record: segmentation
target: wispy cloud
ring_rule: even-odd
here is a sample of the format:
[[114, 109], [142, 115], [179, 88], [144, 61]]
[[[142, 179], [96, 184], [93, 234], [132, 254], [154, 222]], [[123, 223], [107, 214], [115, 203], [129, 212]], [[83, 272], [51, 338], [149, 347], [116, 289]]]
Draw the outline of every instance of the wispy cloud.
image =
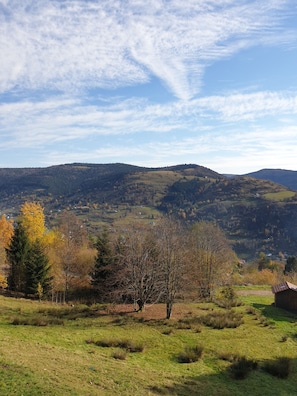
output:
[[297, 127], [285, 128], [280, 127], [270, 129], [258, 128], [255, 132], [244, 134], [235, 130], [230, 134], [223, 133], [219, 134], [212, 134], [188, 138], [181, 135], [179, 139], [169, 140], [156, 144], [152, 141], [144, 143], [120, 145], [114, 144], [86, 151], [83, 148], [72, 153], [52, 150], [45, 159], [44, 165], [67, 163], [75, 162], [118, 162], [117, 158], [121, 158], [123, 162], [130, 163], [133, 157], [132, 163], [139, 166], [156, 167], [167, 165], [175, 165], [181, 163], [198, 163], [222, 173], [233, 173], [242, 174], [265, 168], [276, 168], [291, 169], [291, 164], [295, 162], [296, 154], [295, 149], [296, 145]]
[[[21, 147], [32, 150], [41, 148], [42, 152], [42, 164], [46, 165], [70, 162], [120, 162], [125, 162], [148, 166], [157, 166], [188, 162], [204, 164], [215, 170], [224, 168], [226, 172], [239, 171], [240, 167], [253, 171], [260, 167], [284, 167], [284, 164], [294, 162], [297, 139], [296, 117], [297, 111], [297, 94], [286, 92], [257, 92], [259, 93], [231, 94], [227, 96], [218, 96], [154, 105], [142, 99], [121, 100], [117, 98], [101, 107], [84, 103], [82, 99], [62, 97], [38, 102], [26, 101], [0, 105], [0, 127], [2, 135], [0, 147], [1, 152]], [[248, 164], [249, 158], [253, 158], [253, 162]]]
[[[201, 132], [211, 126], [214, 120], [218, 120], [221, 124], [248, 121], [260, 123], [263, 117], [291, 117], [297, 114], [297, 93], [258, 92], [252, 93], [207, 97], [184, 102], [175, 102], [168, 104], [151, 104], [143, 99], [116, 100], [109, 105], [101, 106], [86, 104], [79, 98], [58, 98], [35, 102], [27, 100], [23, 102], [0, 104], [0, 128], [2, 132], [2, 136], [9, 140], [10, 147], [16, 145], [30, 146], [34, 147], [50, 143], [74, 140], [83, 140], [88, 137], [124, 135], [135, 134], [147, 132], [154, 133], [170, 133], [188, 130]], [[7, 141], [3, 141], [1, 145], [6, 145]]]
[[166, 1], [156, 0], [150, 2], [133, 0], [79, 0], [70, 2], [49, 0], [21, 0], [5, 1], [1, 0], [0, 5], [0, 43], [1, 57], [6, 61], [0, 63], [0, 91], [4, 92], [22, 88], [67, 91], [97, 87], [104, 88], [113, 88], [147, 82], [153, 76], [159, 78], [179, 99], [188, 100], [200, 91], [201, 81], [206, 65], [219, 59], [228, 57], [243, 48], [264, 43], [274, 45], [280, 42], [296, 43], [296, 36], [287, 30], [283, 30], [279, 24], [282, 16], [287, 14], [293, 4], [291, 0], [233, 1], [228, 0], [214, 1], [209, 0], [195, 1], [170, 0]]

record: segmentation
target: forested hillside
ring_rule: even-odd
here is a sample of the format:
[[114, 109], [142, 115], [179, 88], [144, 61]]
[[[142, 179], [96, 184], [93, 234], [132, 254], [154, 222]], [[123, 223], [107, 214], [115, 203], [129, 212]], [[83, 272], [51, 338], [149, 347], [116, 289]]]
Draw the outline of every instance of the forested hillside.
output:
[[193, 165], [184, 165], [162, 168], [144, 168], [123, 164], [71, 164], [42, 168], [10, 169], [0, 169], [0, 212], [12, 218], [16, 217], [22, 204], [27, 201], [38, 201], [45, 209], [46, 221], [51, 225], [55, 224], [58, 214], [65, 208], [80, 217], [93, 235], [106, 224], [122, 228], [125, 224], [135, 221], [147, 224], [154, 222], [164, 213], [170, 213], [190, 224], [203, 220], [215, 222], [222, 228], [231, 241], [236, 252], [243, 258], [255, 257], [260, 251], [277, 256], [281, 252], [295, 255], [297, 251], [297, 199], [296, 192], [274, 182], [247, 177], [237, 177], [229, 178], [204, 167]]
[[281, 184], [291, 189], [296, 190], [297, 190], [297, 171], [286, 170], [280, 169], [262, 169], [262, 170], [245, 175], [248, 176], [264, 180], [269, 180], [279, 184]]

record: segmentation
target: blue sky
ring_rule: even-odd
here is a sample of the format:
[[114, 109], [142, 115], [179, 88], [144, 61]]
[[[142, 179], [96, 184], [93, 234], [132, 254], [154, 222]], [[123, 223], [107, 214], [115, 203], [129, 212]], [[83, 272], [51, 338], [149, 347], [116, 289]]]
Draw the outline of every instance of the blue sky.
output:
[[0, 0], [0, 167], [41, 167], [74, 162], [97, 163], [110, 163], [119, 162], [142, 166], [153, 167], [192, 163], [208, 167], [218, 172], [243, 174], [265, 168], [297, 169], [297, 0], [27, 0]]

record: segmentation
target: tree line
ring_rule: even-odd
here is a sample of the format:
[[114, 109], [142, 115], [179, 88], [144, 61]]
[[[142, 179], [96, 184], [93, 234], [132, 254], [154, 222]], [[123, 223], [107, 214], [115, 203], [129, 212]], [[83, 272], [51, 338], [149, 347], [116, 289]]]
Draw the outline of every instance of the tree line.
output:
[[134, 224], [117, 231], [106, 228], [94, 237], [88, 234], [83, 224], [75, 215], [68, 211], [62, 212], [55, 227], [51, 229], [46, 228], [44, 210], [38, 203], [27, 202], [20, 208], [20, 214], [15, 224], [2, 217], [0, 224], [0, 243], [4, 246], [7, 267], [7, 285], [9, 290], [40, 298], [51, 298], [56, 301], [66, 301], [74, 291], [90, 295], [99, 302], [127, 302], [135, 304], [135, 309], [140, 310], [147, 304], [162, 302], [166, 304], [166, 317], [170, 318], [173, 305], [177, 298], [186, 292], [193, 292], [198, 298], [211, 299], [217, 287], [229, 283], [237, 259], [222, 231], [212, 223], [200, 222], [189, 228], [170, 217], [164, 217], [155, 224], [145, 227]]

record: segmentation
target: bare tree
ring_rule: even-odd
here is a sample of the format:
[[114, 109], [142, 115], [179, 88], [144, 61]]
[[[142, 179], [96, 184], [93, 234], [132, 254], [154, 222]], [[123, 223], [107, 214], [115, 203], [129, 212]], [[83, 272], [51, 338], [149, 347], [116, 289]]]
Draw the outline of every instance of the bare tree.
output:
[[228, 283], [232, 270], [233, 264], [235, 260], [235, 255], [231, 248], [229, 243], [222, 230], [214, 224], [205, 222], [198, 222], [192, 228], [190, 242], [191, 250], [192, 270], [193, 278], [197, 285], [200, 298], [212, 298], [215, 288], [220, 285]]
[[150, 230], [138, 229], [134, 227], [122, 234], [120, 242], [120, 247], [117, 254], [118, 268], [119, 268], [117, 276], [119, 285], [118, 290], [123, 295], [132, 297], [134, 304], [138, 304], [138, 310], [142, 310], [146, 303], [150, 302], [152, 303], [158, 301], [162, 292], [161, 287], [161, 276], [158, 257], [159, 253], [153, 235]]
[[182, 291], [184, 285], [185, 277], [187, 273], [187, 264], [186, 231], [179, 222], [171, 218], [163, 218], [155, 228], [154, 230], [155, 238], [157, 242], [159, 259], [159, 270], [161, 270], [161, 284], [163, 297], [166, 304], [166, 317], [168, 320], [171, 316], [174, 303], [178, 292]]

